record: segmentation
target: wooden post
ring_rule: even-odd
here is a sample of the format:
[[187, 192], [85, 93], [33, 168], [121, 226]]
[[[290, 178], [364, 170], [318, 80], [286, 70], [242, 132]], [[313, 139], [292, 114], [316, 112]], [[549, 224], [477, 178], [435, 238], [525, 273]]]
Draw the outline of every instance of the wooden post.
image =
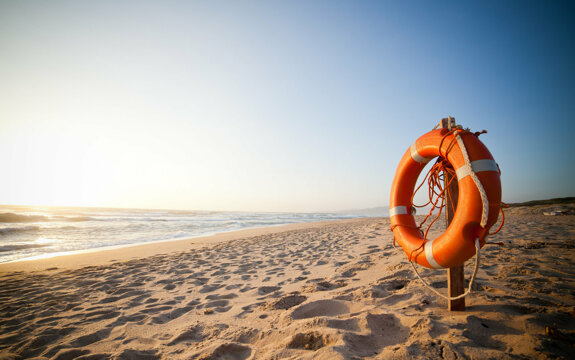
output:
[[[464, 264], [448, 269], [448, 277], [447, 281], [448, 291], [448, 296], [453, 297], [460, 295], [464, 293]], [[452, 183], [447, 187], [446, 200], [446, 220], [447, 226], [449, 226], [454, 216], [457, 207], [458, 197], [458, 186], [457, 179], [453, 179]], [[465, 311], [465, 298], [460, 298], [462, 299], [448, 301], [448, 311]], [[441, 124], [442, 128], [447, 128], [451, 125], [455, 125], [455, 119], [451, 117], [442, 119]], [[453, 176], [445, 172], [444, 175], [444, 185], [448, 184]]]

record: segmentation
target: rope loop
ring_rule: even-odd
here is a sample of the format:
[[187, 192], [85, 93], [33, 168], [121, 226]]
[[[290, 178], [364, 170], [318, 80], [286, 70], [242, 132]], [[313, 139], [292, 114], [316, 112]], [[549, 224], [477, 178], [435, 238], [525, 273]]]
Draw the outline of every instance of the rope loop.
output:
[[422, 278], [414, 264], [410, 259], [409, 262], [418, 278], [423, 283], [425, 287], [432, 291], [439, 296], [449, 301], [456, 300], [462, 298], [466, 296], [472, 292], [472, 286], [478, 272], [480, 260], [480, 248], [479, 239], [476, 239], [475, 242], [476, 254], [476, 258], [474, 270], [470, 279], [468, 288], [466, 292], [460, 295], [453, 297], [444, 295], [440, 293]]

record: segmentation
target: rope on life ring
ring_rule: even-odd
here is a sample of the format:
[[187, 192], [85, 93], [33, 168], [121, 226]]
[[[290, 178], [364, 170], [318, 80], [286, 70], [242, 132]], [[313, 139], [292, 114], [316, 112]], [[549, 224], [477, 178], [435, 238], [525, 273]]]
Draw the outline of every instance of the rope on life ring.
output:
[[[478, 271], [480, 250], [487, 242], [490, 228], [497, 222], [501, 208], [501, 188], [499, 167], [486, 147], [477, 137], [484, 132], [472, 133], [457, 127], [446, 129], [435, 129], [421, 136], [406, 152], [399, 163], [392, 186], [390, 201], [390, 212], [391, 228], [394, 234], [394, 246], [396, 241], [403, 248], [418, 278], [429, 288], [437, 294], [449, 300], [459, 299], [470, 293], [472, 284]], [[475, 268], [467, 292], [456, 297], [445, 297], [427, 284], [418, 272], [413, 262], [428, 268], [451, 268], [462, 264], [476, 254]], [[459, 194], [458, 206], [452, 222], [444, 233], [436, 239], [428, 240], [427, 235], [431, 226], [439, 217], [444, 206], [446, 196], [452, 196], [446, 191], [450, 184], [441, 185], [445, 172], [454, 175], [451, 180], [456, 178], [459, 186]], [[429, 187], [429, 202], [419, 206], [413, 204], [413, 197], [427, 179]], [[417, 226], [411, 208], [431, 205], [431, 210], [421, 224]], [[415, 189], [419, 175], [428, 162], [435, 158], [438, 158], [420, 185]], [[431, 215], [434, 209], [440, 210], [425, 232], [420, 229]]]

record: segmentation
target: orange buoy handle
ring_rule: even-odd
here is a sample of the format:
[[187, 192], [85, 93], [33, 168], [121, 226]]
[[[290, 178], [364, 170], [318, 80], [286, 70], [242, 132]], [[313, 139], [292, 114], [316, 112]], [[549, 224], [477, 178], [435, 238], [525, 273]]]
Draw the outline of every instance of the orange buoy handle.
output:
[[[460, 265], [475, 254], [475, 240], [479, 239], [480, 247], [484, 245], [490, 228], [497, 221], [501, 205], [501, 187], [499, 167], [485, 145], [472, 133], [462, 130], [437, 129], [424, 134], [413, 143], [403, 156], [397, 168], [391, 191], [390, 202], [390, 219], [395, 239], [402, 247], [409, 258], [421, 265], [430, 268], [449, 268]], [[459, 188], [457, 209], [450, 225], [442, 235], [433, 240], [425, 239], [416, 224], [415, 219], [411, 212], [413, 194], [418, 177], [427, 163], [437, 157], [443, 157], [455, 170]], [[481, 226], [482, 214], [485, 218], [484, 206], [488, 206], [485, 226]], [[474, 175], [478, 178], [480, 185], [473, 180]], [[485, 194], [482, 201], [481, 190]], [[457, 142], [457, 136], [461, 141]]]

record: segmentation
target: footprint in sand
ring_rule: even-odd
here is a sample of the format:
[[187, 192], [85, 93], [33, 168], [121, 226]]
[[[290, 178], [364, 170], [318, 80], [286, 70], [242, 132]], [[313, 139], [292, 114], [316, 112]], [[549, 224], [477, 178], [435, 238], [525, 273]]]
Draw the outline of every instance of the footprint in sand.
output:
[[337, 280], [333, 282], [330, 282], [323, 279], [311, 279], [307, 281], [308, 285], [306, 285], [302, 291], [306, 292], [327, 291], [343, 287], [344, 287], [348, 284], [342, 280]]
[[203, 359], [222, 359], [239, 360], [243, 360], [249, 358], [253, 350], [249, 347], [241, 344], [235, 343], [225, 343], [203, 352], [199, 354], [198, 358]]
[[265, 306], [270, 309], [280, 310], [286, 310], [298, 305], [304, 302], [308, 298], [305, 296], [297, 294], [299, 293], [295, 293], [283, 297], [272, 303]]
[[282, 288], [275, 286], [263, 286], [258, 288], [258, 294], [261, 295], [266, 295], [273, 292], [278, 290]]
[[[55, 360], [66, 360], [77, 359], [84, 356], [85, 355], [89, 354], [91, 352], [89, 350], [81, 349], [67, 349], [57, 353], [53, 358]], [[92, 356], [89, 357], [92, 358]]]
[[182, 342], [201, 342], [204, 338], [202, 333], [203, 327], [201, 326], [195, 326], [186, 330], [182, 333], [174, 337], [167, 345], [170, 346], [175, 345]]
[[150, 294], [144, 294], [131, 299], [127, 306], [128, 307], [130, 308], [141, 305], [142, 304], [144, 300], [148, 299], [150, 296]]
[[230, 336], [229, 340], [234, 343], [251, 344], [257, 341], [260, 337], [261, 332], [259, 330], [252, 328], [242, 327], [239, 329], [234, 329], [232, 334]]
[[226, 285], [225, 290], [232, 290], [237, 289], [243, 286], [241, 285], [243, 284], [232, 284], [227, 286]]
[[93, 343], [100, 341], [109, 337], [112, 329], [103, 329], [90, 334], [79, 337], [71, 341], [71, 345], [75, 347], [84, 347]]
[[242, 307], [242, 313], [241, 313], [235, 316], [242, 319], [246, 314], [253, 313], [255, 309], [266, 304], [263, 302], [258, 302]]
[[121, 313], [112, 309], [104, 309], [102, 310], [98, 310], [90, 312], [84, 314], [84, 321], [89, 322], [95, 322], [103, 320], [105, 320], [118, 317]]
[[388, 283], [387, 289], [391, 291], [396, 291], [402, 289], [409, 284], [410, 281], [406, 279], [397, 279], [393, 280]]
[[191, 306], [185, 306], [183, 307], [174, 309], [168, 312], [163, 313], [156, 316], [151, 319], [150, 323], [155, 324], [164, 324], [173, 320], [180, 317], [181, 316], [190, 311], [195, 307]]
[[142, 314], [134, 314], [132, 315], [124, 316], [120, 316], [112, 323], [107, 326], [107, 327], [111, 328], [129, 323], [131, 322], [138, 323], [148, 318], [148, 315]]
[[142, 313], [151, 314], [155, 314], [163, 311], [172, 309], [172, 306], [166, 305], [164, 306], [160, 304], [158, 304], [155, 306], [148, 307], [145, 309], [139, 311]]
[[338, 299], [352, 301], [365, 301], [369, 299], [383, 299], [383, 303], [387, 305], [393, 305], [401, 301], [406, 300], [412, 297], [414, 293], [408, 292], [399, 292], [408, 285], [410, 281], [406, 279], [398, 279], [386, 280], [390, 277], [385, 277], [383, 281], [380, 279], [377, 284], [356, 288], [348, 289], [336, 298]]
[[207, 302], [206, 304], [200, 305], [196, 308], [200, 309], [202, 308], [206, 309], [205, 314], [209, 314], [213, 311], [219, 312], [221, 313], [229, 311], [232, 307], [233, 306], [228, 306], [230, 302], [229, 301], [229, 300], [222, 299], [220, 300], [215, 300]]
[[176, 285], [174, 284], [168, 284], [162, 289], [167, 290], [172, 290], [176, 288]]
[[149, 360], [155, 360], [160, 358], [157, 354], [156, 350], [143, 351], [137, 350], [127, 349], [113, 356], [114, 359], [128, 359]]
[[336, 300], [320, 300], [305, 304], [298, 307], [292, 311], [291, 316], [294, 319], [302, 319], [321, 316], [335, 316], [347, 313], [349, 312], [349, 306], [345, 302]]
[[311, 326], [316, 327], [324, 327], [341, 330], [359, 332], [363, 330], [360, 325], [360, 321], [357, 317], [346, 319], [342, 319], [323, 317], [316, 317], [310, 324]]
[[369, 313], [359, 318], [358, 324], [362, 330], [360, 334], [353, 332], [346, 332], [343, 336], [343, 340], [346, 344], [347, 348], [353, 351], [354, 355], [363, 358], [379, 353], [384, 347], [405, 342], [409, 336], [409, 329], [401, 325], [397, 317], [391, 314], [373, 314]]
[[314, 351], [335, 342], [337, 340], [327, 335], [326, 335], [316, 331], [312, 332], [304, 333], [298, 333], [293, 336], [291, 340], [287, 345], [288, 349], [289, 348], [308, 350], [312, 350]]
[[218, 337], [222, 331], [226, 330], [229, 326], [225, 324], [217, 324], [212, 326], [206, 325], [197, 324], [188, 328], [183, 332], [178, 335], [174, 336], [167, 345], [169, 346], [177, 344], [183, 342], [200, 342], [214, 339]]
[[201, 288], [199, 292], [202, 293], [211, 292], [219, 289], [225, 286], [224, 284], [218, 284], [216, 285], [206, 285]]
[[[71, 327], [57, 328], [51, 328], [44, 330], [42, 334], [25, 339], [15, 345], [12, 349], [19, 352], [22, 358], [31, 358], [36, 356], [45, 351], [48, 344], [50, 344], [76, 330], [77, 328], [69, 326]], [[63, 347], [56, 347], [51, 350], [53, 355]]]
[[218, 295], [220, 294], [215, 294], [206, 296], [206, 299], [211, 300], [230, 299], [232, 299], [238, 297], [238, 295], [234, 293], [227, 293], [229, 294]]
[[467, 323], [458, 327], [464, 329], [463, 336], [467, 338], [472, 342], [482, 347], [502, 350], [503, 351], [506, 349], [507, 345], [497, 339], [499, 335], [505, 334], [506, 335], [523, 335], [524, 331], [507, 326], [497, 321], [486, 319], [482, 319], [472, 315], [467, 318]]

